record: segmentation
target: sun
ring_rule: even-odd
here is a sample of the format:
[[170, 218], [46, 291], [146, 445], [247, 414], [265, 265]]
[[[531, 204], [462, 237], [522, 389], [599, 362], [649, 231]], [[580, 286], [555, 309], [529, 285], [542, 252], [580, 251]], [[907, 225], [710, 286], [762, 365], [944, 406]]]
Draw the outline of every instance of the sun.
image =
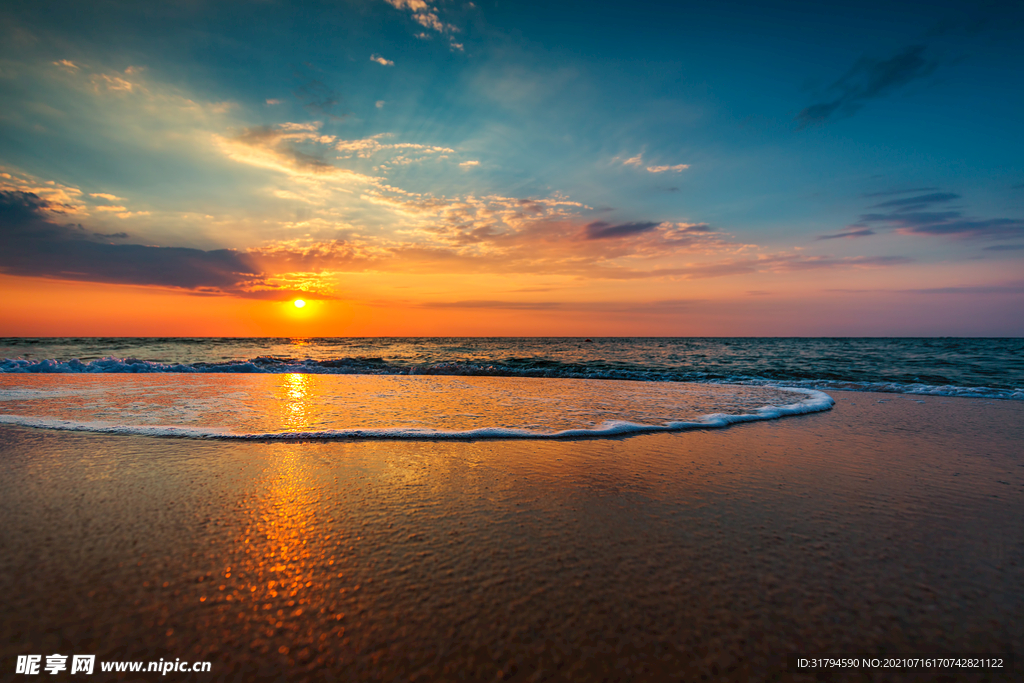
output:
[[300, 309], [306, 306], [306, 302], [302, 299], [298, 299], [293, 302], [295, 307]]

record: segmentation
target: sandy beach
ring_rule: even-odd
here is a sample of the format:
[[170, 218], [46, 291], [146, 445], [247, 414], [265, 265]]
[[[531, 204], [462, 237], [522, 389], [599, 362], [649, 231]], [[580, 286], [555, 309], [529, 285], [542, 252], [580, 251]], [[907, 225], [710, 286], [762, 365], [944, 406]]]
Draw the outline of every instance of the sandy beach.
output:
[[[97, 674], [87, 680], [423, 680], [512, 681], [819, 680], [816, 673], [790, 671], [787, 655], [1020, 653], [1024, 643], [1024, 403], [835, 391], [833, 411], [713, 430], [569, 441], [391, 441], [248, 443], [59, 432], [7, 426], [0, 430], [0, 665], [12, 677], [18, 655], [95, 654], [98, 661], [210, 661], [210, 673]], [[862, 670], [825, 676], [829, 680], [1013, 680], [1014, 672]], [[42, 673], [47, 681], [82, 678]]]

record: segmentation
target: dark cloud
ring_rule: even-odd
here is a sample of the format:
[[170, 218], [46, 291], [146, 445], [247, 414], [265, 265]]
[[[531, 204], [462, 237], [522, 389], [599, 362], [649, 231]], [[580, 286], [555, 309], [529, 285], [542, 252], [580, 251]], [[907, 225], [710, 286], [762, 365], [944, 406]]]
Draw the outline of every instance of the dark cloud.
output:
[[829, 91], [835, 94], [833, 99], [810, 105], [797, 114], [796, 118], [801, 128], [824, 123], [836, 114], [851, 115], [861, 108], [867, 100], [880, 97], [913, 81], [927, 76], [933, 72], [938, 63], [924, 58], [925, 45], [913, 45], [885, 61], [863, 57], [843, 76], [829, 87]]
[[94, 239], [96, 234], [79, 224], [60, 224], [53, 222], [48, 214], [50, 204], [31, 192], [3, 191], [0, 195], [0, 269], [10, 275], [45, 277], [68, 280], [139, 285], [152, 285], [247, 295], [241, 288], [246, 285], [258, 284], [262, 278], [245, 254], [232, 250], [205, 251], [191, 248], [160, 247], [131, 244], [112, 244]]
[[657, 227], [661, 223], [653, 222], [635, 222], [613, 225], [603, 221], [596, 221], [585, 226], [585, 237], [589, 240], [615, 238], [626, 237], [644, 233], [652, 230]]
[[1024, 220], [1011, 218], [976, 219], [965, 217], [960, 210], [927, 210], [932, 208], [944, 209], [943, 204], [961, 198], [958, 194], [947, 192], [935, 192], [928, 194], [886, 201], [871, 207], [889, 209], [889, 211], [864, 214], [860, 216], [858, 221], [835, 235], [825, 235], [817, 239], [831, 239], [850, 236], [861, 236], [875, 233], [873, 228], [886, 227], [904, 234], [947, 236], [965, 239], [1010, 239], [1024, 236]]
[[900, 199], [891, 200], [874, 205], [872, 208], [893, 208], [896, 210], [910, 210], [917, 207], [924, 208], [930, 204], [950, 201], [961, 198], [956, 193], [941, 192]]
[[860, 224], [872, 223], [883, 224], [905, 234], [948, 236], [963, 238], [988, 238], [992, 239], [1024, 237], [1024, 220], [1007, 218], [976, 220], [965, 218], [957, 211], [944, 212], [915, 212], [905, 213], [897, 212], [885, 214], [867, 214], [860, 217]]
[[824, 240], [846, 238], [856, 238], [870, 236], [876, 234], [875, 231], [868, 228], [864, 228], [856, 230], [847, 231], [836, 234], [819, 236], [817, 240]]
[[125, 232], [119, 232], [115, 233], [93, 233], [93, 236], [101, 238], [112, 239], [127, 239], [129, 235]]
[[900, 190], [883, 191], [863, 194], [860, 196], [867, 198], [905, 194], [921, 192], [929, 192], [936, 191], [940, 188], [932, 187], [923, 187], [921, 188], [915, 188]]

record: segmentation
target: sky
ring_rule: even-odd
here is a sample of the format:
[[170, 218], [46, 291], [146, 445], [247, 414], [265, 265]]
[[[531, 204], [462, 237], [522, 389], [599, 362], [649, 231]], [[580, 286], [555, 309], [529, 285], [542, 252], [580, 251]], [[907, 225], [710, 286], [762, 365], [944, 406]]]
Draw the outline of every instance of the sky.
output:
[[6, 0], [0, 11], [0, 336], [1022, 336], [1024, 324], [1024, 4], [1005, 2], [659, 2], [423, 0], [80, 2]]

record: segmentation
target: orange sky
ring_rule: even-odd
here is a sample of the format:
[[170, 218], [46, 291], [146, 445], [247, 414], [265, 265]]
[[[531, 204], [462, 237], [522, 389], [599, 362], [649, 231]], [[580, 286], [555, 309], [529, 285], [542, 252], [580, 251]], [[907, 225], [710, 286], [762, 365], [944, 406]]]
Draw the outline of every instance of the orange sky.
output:
[[[746, 336], [860, 336], [865, 329], [885, 329], [908, 335], [968, 334], [998, 312], [1014, 294], [991, 295], [981, 304], [969, 292], [957, 295], [916, 292], [846, 293], [826, 292], [769, 296], [757, 294], [722, 295], [709, 288], [704, 298], [636, 302], [625, 299], [619, 301], [508, 303], [467, 300], [464, 305], [432, 304], [416, 301], [307, 300], [307, 307], [298, 310], [290, 300], [264, 300], [222, 296], [203, 296], [171, 289], [0, 276], [0, 336], [254, 336], [292, 337], [329, 336]], [[1007, 334], [1016, 322], [1009, 320]]]

